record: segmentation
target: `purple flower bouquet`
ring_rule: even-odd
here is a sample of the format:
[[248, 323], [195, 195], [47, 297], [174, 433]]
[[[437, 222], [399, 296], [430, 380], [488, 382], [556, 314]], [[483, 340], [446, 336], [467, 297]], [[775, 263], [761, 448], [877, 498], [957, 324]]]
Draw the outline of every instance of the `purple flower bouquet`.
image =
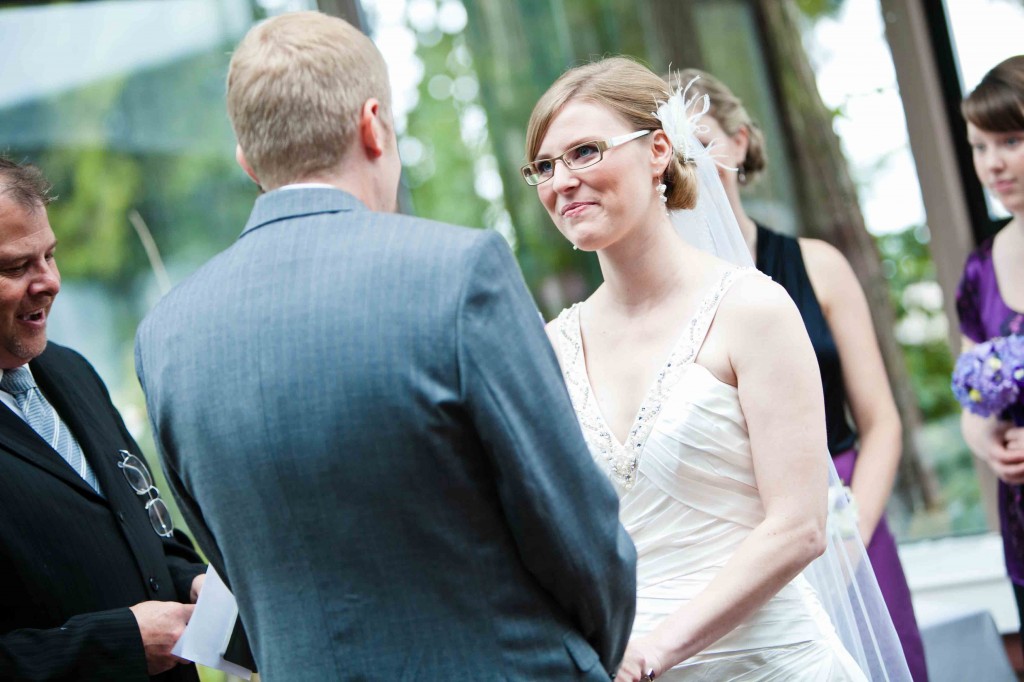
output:
[[[974, 413], [986, 417], [993, 416], [1013, 422], [1015, 426], [1024, 426], [1024, 336], [1013, 335], [1005, 337], [998, 337], [972, 347], [958, 358], [952, 377], [952, 389], [962, 406]], [[1005, 557], [1010, 575], [1019, 575], [1024, 564], [1024, 486], [1000, 481], [998, 492], [998, 502]]]
[[1024, 424], [1024, 336], [996, 337], [986, 342], [975, 345], [958, 358], [952, 377], [952, 390], [963, 407], [980, 416], [995, 416], [1012, 421], [1019, 426]]

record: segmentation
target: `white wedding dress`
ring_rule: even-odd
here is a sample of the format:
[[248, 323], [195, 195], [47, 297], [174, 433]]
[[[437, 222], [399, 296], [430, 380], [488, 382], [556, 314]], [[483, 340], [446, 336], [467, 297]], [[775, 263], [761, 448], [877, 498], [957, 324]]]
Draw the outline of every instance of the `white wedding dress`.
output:
[[[560, 313], [556, 328], [563, 373], [586, 440], [597, 463], [611, 479], [620, 498], [620, 519], [635, 543], [638, 554], [637, 607], [633, 636], [643, 636], [708, 586], [750, 532], [765, 516], [754, 476], [749, 438], [736, 387], [720, 382], [709, 370], [694, 362], [719, 305], [732, 283], [744, 276], [763, 276], [749, 268], [736, 268], [728, 271], [703, 301], [646, 396], [624, 444], [618, 443], [605, 422], [590, 386], [581, 339], [578, 304]], [[800, 574], [735, 629], [697, 655], [657, 677], [659, 681], [688, 680], [863, 680], [867, 679], [841, 643], [811, 584]]]

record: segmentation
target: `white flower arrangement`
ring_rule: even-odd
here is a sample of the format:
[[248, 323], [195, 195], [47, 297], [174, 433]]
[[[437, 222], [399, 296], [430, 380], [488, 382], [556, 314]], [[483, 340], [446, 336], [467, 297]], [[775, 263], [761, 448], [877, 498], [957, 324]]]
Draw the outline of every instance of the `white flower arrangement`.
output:
[[707, 126], [700, 124], [700, 120], [710, 109], [710, 99], [707, 94], [688, 96], [690, 89], [700, 76], [692, 79], [684, 88], [680, 87], [664, 102], [658, 103], [657, 111], [653, 114], [662, 122], [662, 127], [672, 143], [674, 149], [684, 163], [692, 162], [698, 153], [704, 153], [708, 151], [698, 144], [694, 146], [693, 142], [697, 141], [697, 133], [708, 131]]
[[700, 77], [696, 76], [684, 87], [678, 87], [666, 102], [656, 102], [657, 110], [653, 115], [662, 123], [662, 127], [671, 142], [676, 153], [683, 163], [694, 163], [698, 157], [707, 157], [712, 159], [716, 165], [727, 170], [737, 171], [734, 167], [728, 166], [716, 160], [711, 152], [717, 140], [710, 140], [706, 147], [699, 141], [697, 134], [709, 132], [708, 126], [700, 123], [701, 118], [710, 111], [711, 102], [707, 94], [689, 96], [690, 89]]

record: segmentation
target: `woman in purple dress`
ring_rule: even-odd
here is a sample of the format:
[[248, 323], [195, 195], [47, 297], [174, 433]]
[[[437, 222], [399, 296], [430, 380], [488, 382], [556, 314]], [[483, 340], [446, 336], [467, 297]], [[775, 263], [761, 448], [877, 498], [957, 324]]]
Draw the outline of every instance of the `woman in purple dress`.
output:
[[901, 448], [901, 425], [872, 324], [867, 300], [848, 262], [836, 248], [820, 240], [787, 237], [758, 224], [745, 213], [739, 190], [765, 168], [764, 137], [732, 90], [711, 75], [691, 68], [672, 77], [684, 84], [699, 76], [692, 89], [710, 96], [711, 109], [702, 121], [708, 128], [700, 137], [705, 145], [714, 139], [714, 152], [725, 191], [758, 268], [784, 287], [797, 304], [817, 355], [824, 391], [828, 443], [838, 474], [850, 488], [857, 505], [859, 530], [901, 643], [914, 681], [928, 680], [922, 642], [913, 610], [909, 588], [884, 514], [896, 474]]
[[[977, 87], [962, 103], [962, 112], [967, 122], [967, 135], [973, 151], [974, 166], [979, 179], [1014, 217], [994, 236], [984, 242], [968, 257], [957, 296], [957, 302], [964, 350], [994, 337], [1024, 334], [1024, 55], [1005, 60], [988, 72]], [[971, 450], [989, 465], [999, 479], [998, 500], [1006, 566], [1013, 585], [1019, 613], [1024, 624], [1024, 528], [1022, 524], [1021, 486], [1024, 482], [1024, 427], [1015, 427], [1010, 421], [977, 416], [965, 410], [961, 421], [964, 438]]]

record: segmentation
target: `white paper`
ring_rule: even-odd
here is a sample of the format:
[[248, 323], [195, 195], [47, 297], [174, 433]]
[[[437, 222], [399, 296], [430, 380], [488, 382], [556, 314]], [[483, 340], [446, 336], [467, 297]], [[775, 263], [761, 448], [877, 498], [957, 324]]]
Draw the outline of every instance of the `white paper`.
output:
[[224, 659], [223, 655], [233, 630], [238, 614], [237, 604], [232, 594], [211, 565], [208, 570], [194, 611], [181, 637], [172, 649], [172, 653], [179, 657], [247, 680], [251, 679], [252, 671]]

